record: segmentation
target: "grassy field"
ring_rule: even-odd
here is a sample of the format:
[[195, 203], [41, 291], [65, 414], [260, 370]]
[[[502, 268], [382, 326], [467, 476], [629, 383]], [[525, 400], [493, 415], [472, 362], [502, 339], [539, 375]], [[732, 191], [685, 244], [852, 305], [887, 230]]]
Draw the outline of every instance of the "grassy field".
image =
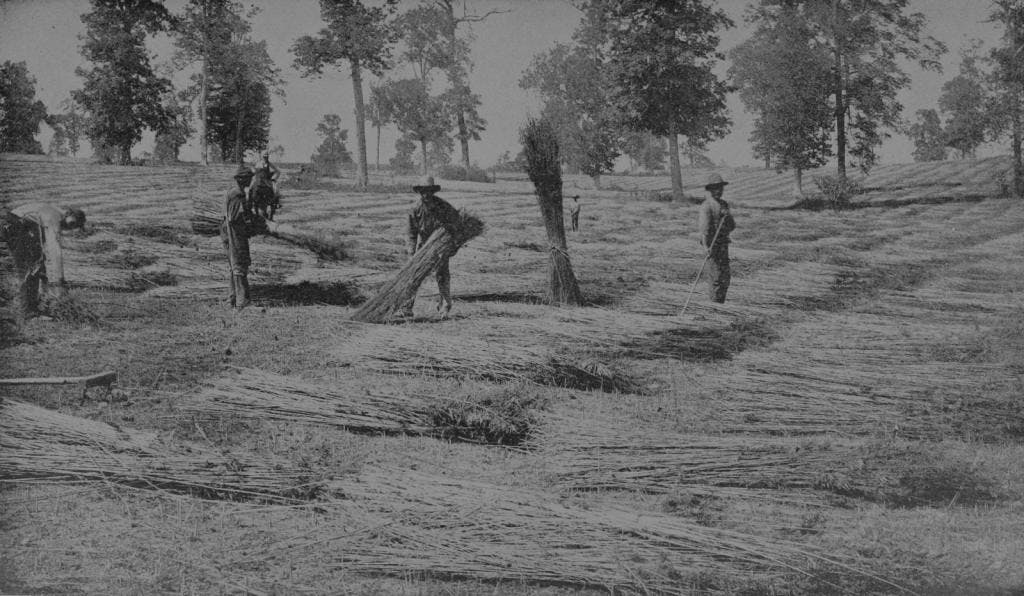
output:
[[[442, 182], [441, 196], [483, 218], [488, 229], [453, 258], [454, 316], [438, 320], [433, 280], [423, 284], [413, 322], [388, 325], [355, 324], [348, 317], [401, 264], [410, 179], [379, 178], [372, 192], [353, 192], [344, 179], [286, 191], [280, 220], [336, 237], [349, 258], [330, 263], [274, 239], [255, 239], [252, 252], [255, 306], [236, 313], [226, 305], [226, 264], [218, 239], [191, 234], [188, 220], [193, 196], [222, 196], [231, 186], [231, 167], [128, 168], [10, 157], [0, 158], [0, 181], [11, 204], [40, 201], [83, 207], [90, 224], [65, 238], [66, 273], [77, 310], [53, 321], [33, 320], [0, 343], [0, 377], [76, 376], [114, 369], [120, 375], [113, 389], [45, 386], [8, 387], [0, 405], [0, 593], [165, 594], [869, 594], [1021, 594], [1024, 581], [1024, 203], [1004, 197], [1006, 159], [877, 167], [849, 210], [792, 210], [788, 176], [759, 170], [722, 171], [738, 227], [733, 236], [733, 280], [726, 305], [709, 304], [703, 282], [680, 315], [702, 261], [695, 234], [696, 202], [659, 200], [670, 186], [666, 177], [608, 176], [596, 191], [585, 178], [567, 178], [566, 194], [581, 194], [581, 232], [569, 233], [570, 255], [588, 305], [557, 309], [543, 304], [548, 242], [526, 177], [508, 175], [491, 184]], [[689, 171], [684, 182], [695, 197], [708, 171]]]

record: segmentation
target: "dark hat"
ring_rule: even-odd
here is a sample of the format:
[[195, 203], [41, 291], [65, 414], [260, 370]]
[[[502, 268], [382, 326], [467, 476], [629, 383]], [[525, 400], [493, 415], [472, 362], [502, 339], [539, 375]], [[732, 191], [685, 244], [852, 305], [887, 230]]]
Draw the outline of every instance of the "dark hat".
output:
[[719, 174], [711, 174], [708, 178], [705, 187], [706, 190], [710, 190], [713, 188], [722, 187], [728, 184], [728, 182], [725, 182]]
[[238, 169], [234, 175], [234, 179], [238, 181], [249, 180], [254, 176], [252, 172], [247, 166], [241, 165]]
[[421, 177], [420, 184], [411, 186], [414, 192], [419, 192], [428, 191], [435, 192], [440, 190], [440, 186], [436, 184], [433, 176], [427, 176]]

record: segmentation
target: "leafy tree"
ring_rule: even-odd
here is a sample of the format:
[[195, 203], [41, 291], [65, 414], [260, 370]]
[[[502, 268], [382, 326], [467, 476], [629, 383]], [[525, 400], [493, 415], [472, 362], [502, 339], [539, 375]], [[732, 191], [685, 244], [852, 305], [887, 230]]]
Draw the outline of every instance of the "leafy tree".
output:
[[866, 171], [877, 162], [876, 150], [889, 135], [885, 130], [899, 128], [902, 107], [897, 98], [898, 92], [909, 85], [910, 78], [899, 66], [900, 59], [917, 61], [922, 68], [937, 71], [941, 69], [939, 59], [946, 46], [926, 34], [924, 14], [908, 12], [909, 0], [762, 0], [762, 5], [798, 4], [801, 10], [797, 12], [815, 32], [832, 57], [832, 80], [830, 88], [835, 126], [838, 185], [846, 187], [846, 162], [848, 154], [862, 170]]
[[25, 62], [16, 62], [4, 61], [0, 68], [0, 152], [10, 152], [42, 154], [42, 146], [35, 138], [39, 131], [40, 124], [48, 118], [46, 108], [42, 101], [35, 99], [35, 78], [31, 76]]
[[938, 113], [933, 109], [923, 109], [917, 111], [917, 122], [911, 125], [906, 132], [913, 141], [916, 146], [912, 156], [916, 162], [945, 160], [947, 143]]
[[794, 191], [796, 195], [803, 195], [802, 172], [825, 164], [831, 153], [832, 110], [828, 100], [831, 62], [827, 49], [817, 43], [815, 31], [799, 18], [799, 7], [794, 4], [777, 5], [762, 5], [751, 12], [749, 20], [756, 28], [753, 35], [730, 52], [733, 63], [729, 70], [730, 75], [739, 88], [740, 97], [749, 112], [756, 114], [755, 129], [751, 139], [755, 156], [763, 158], [767, 164], [773, 163], [777, 171], [792, 170], [794, 174]]
[[607, 57], [610, 88], [615, 90], [613, 103], [622, 114], [625, 122], [631, 130], [646, 131], [668, 139], [673, 191], [676, 196], [683, 195], [679, 159], [678, 135], [683, 135], [698, 146], [725, 135], [731, 123], [726, 114], [725, 96], [730, 87], [714, 73], [716, 61], [724, 58], [717, 50], [719, 42], [718, 31], [733, 24], [725, 13], [705, 0], [674, 2], [659, 0], [591, 0], [583, 4], [591, 19], [600, 24], [608, 39]]
[[412, 140], [419, 143], [421, 152], [421, 173], [427, 173], [431, 164], [428, 152], [428, 144], [440, 142], [442, 138], [446, 138], [448, 129], [447, 107], [441, 99], [430, 95], [426, 83], [419, 79], [414, 78], [387, 82], [383, 87], [388, 97], [388, 102], [391, 107], [394, 122], [399, 131]]
[[575, 45], [559, 44], [547, 52], [536, 56], [520, 79], [519, 87], [535, 90], [544, 102], [540, 120], [554, 129], [559, 146], [559, 156], [571, 171], [578, 171], [592, 177], [597, 186], [600, 182], [600, 174], [610, 171], [619, 153], [619, 130], [618, 114], [611, 105], [610, 87], [604, 62], [597, 44], [585, 45], [578, 40], [590, 40], [588, 36], [592, 24], [585, 21], [573, 36], [579, 41]]
[[341, 128], [341, 117], [335, 114], [327, 114], [317, 126], [316, 132], [323, 140], [310, 160], [319, 176], [341, 177], [343, 167], [352, 163], [352, 158], [345, 144], [347, 139], [348, 131]]
[[210, 65], [210, 93], [208, 105], [208, 130], [211, 137], [220, 147], [223, 159], [242, 163], [246, 152], [266, 148], [269, 139], [270, 119], [272, 111], [272, 93], [281, 94], [282, 81], [279, 73], [268, 53], [265, 41], [256, 42], [245, 36], [232, 41], [224, 55]]
[[251, 28], [241, 15], [244, 9], [240, 3], [229, 0], [189, 0], [177, 22], [174, 41], [175, 51], [172, 61], [175, 67], [180, 70], [199, 62], [199, 72], [191, 77], [192, 82], [189, 96], [198, 100], [198, 134], [200, 142], [201, 165], [209, 165], [209, 143], [211, 136], [208, 124], [208, 106], [211, 84], [211, 64], [223, 59], [231, 46], [233, 38], [248, 33]]
[[47, 122], [54, 130], [54, 136], [51, 142], [51, 151], [59, 155], [67, 155], [76, 156], [81, 146], [81, 141], [85, 134], [87, 122], [79, 107], [72, 99], [68, 98], [61, 102], [62, 113], [51, 115]]
[[463, 10], [462, 17], [456, 17], [453, 0], [434, 0], [435, 5], [441, 9], [445, 16], [443, 33], [450, 62], [445, 71], [451, 88], [446, 94], [451, 113], [455, 115], [456, 136], [459, 140], [463, 167], [467, 173], [471, 168], [469, 146], [469, 140], [480, 140], [480, 134], [486, 127], [486, 122], [477, 111], [480, 103], [479, 95], [472, 92], [468, 82], [468, 75], [472, 68], [472, 62], [469, 56], [469, 43], [473, 38], [459, 38], [457, 32], [460, 25], [484, 21], [490, 16], [503, 12], [499, 10], [493, 10], [481, 15], [471, 14]]
[[988, 105], [992, 119], [990, 126], [997, 137], [1009, 135], [1013, 160], [1013, 185], [1015, 194], [1024, 199], [1024, 157], [1022, 153], [1022, 139], [1024, 135], [1024, 3], [1020, 0], [995, 0], [992, 19], [1003, 26], [1002, 44], [990, 51], [994, 66], [993, 79], [995, 94]]
[[190, 124], [191, 112], [187, 104], [182, 105], [174, 94], [168, 93], [164, 99], [164, 110], [172, 118], [155, 133], [155, 144], [152, 157], [156, 163], [178, 163], [181, 146], [185, 144], [194, 131]]
[[390, 167], [395, 174], [408, 174], [416, 171], [416, 169], [413, 157], [416, 147], [415, 142], [407, 136], [402, 136], [397, 139], [395, 143], [395, 154], [390, 160]]
[[291, 50], [295, 56], [294, 66], [305, 76], [321, 75], [324, 67], [330, 65], [339, 67], [342, 62], [348, 63], [352, 83], [355, 109], [357, 148], [357, 184], [364, 188], [368, 185], [365, 128], [366, 117], [363, 96], [362, 81], [364, 69], [380, 77], [389, 66], [391, 47], [395, 39], [394, 29], [385, 21], [393, 11], [397, 0], [385, 0], [384, 7], [368, 7], [358, 0], [320, 0], [321, 16], [327, 25], [316, 37], [304, 36], [296, 40]]
[[94, 65], [91, 69], [77, 68], [75, 73], [84, 79], [83, 88], [72, 92], [72, 97], [88, 114], [87, 136], [105, 151], [113, 151], [115, 160], [122, 164], [129, 164], [131, 147], [140, 140], [144, 129], [157, 130], [166, 125], [171, 116], [164, 109], [160, 98], [172, 88], [169, 80], [154, 73], [145, 44], [147, 35], [166, 31], [171, 23], [171, 15], [161, 3], [154, 0], [91, 0], [92, 10], [81, 17], [86, 26], [81, 54]]
[[462, 20], [455, 17], [454, 8], [448, 0], [434, 0], [420, 5], [396, 18], [396, 26], [403, 40], [402, 59], [412, 67], [415, 76], [431, 88], [433, 72], [440, 70], [446, 74], [449, 86], [438, 98], [445, 106], [444, 113], [455, 128], [462, 152], [463, 167], [468, 171], [469, 165], [469, 140], [479, 140], [479, 133], [486, 127], [486, 121], [479, 115], [480, 97], [472, 92], [468, 84], [468, 73], [472, 65], [469, 55], [469, 40], [458, 37], [456, 31], [458, 25]]
[[940, 110], [947, 115], [945, 126], [945, 139], [948, 146], [959, 152], [961, 159], [974, 157], [976, 150], [985, 140], [986, 131], [990, 128], [988, 112], [986, 106], [988, 98], [984, 83], [984, 77], [977, 65], [977, 59], [971, 50], [963, 53], [958, 75], [944, 84], [938, 102]]

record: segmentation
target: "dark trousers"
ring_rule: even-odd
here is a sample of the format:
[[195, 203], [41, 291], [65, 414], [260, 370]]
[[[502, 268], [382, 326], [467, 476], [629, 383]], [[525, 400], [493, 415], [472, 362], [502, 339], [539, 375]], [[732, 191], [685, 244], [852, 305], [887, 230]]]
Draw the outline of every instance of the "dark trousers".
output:
[[19, 316], [26, 318], [39, 312], [41, 290], [47, 285], [47, 279], [39, 227], [33, 223], [22, 220], [14, 223], [7, 231], [7, 243], [14, 260], [15, 270], [15, 279]]
[[731, 279], [730, 263], [728, 251], [728, 245], [714, 248], [712, 251], [708, 260], [708, 265], [709, 297], [713, 302], [724, 303]]

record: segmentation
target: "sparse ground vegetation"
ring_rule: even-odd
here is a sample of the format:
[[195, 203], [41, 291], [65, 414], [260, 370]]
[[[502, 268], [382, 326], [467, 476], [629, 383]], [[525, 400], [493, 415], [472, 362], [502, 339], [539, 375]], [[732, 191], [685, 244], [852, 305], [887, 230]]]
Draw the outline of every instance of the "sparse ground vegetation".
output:
[[[6, 593], [443, 594], [554, 595], [624, 593], [713, 594], [1015, 594], [1024, 588], [1024, 302], [1024, 204], [999, 197], [1005, 158], [876, 167], [842, 211], [793, 209], [789, 175], [741, 169], [726, 176], [735, 218], [733, 283], [725, 305], [711, 305], [700, 292], [679, 316], [701, 262], [691, 202], [658, 200], [672, 188], [667, 177], [608, 176], [599, 192], [582, 176], [563, 181], [584, 193], [582, 230], [567, 237], [585, 307], [544, 306], [548, 240], [526, 175], [505, 174], [494, 183], [444, 182], [440, 196], [482, 218], [487, 230], [452, 259], [455, 311], [443, 322], [432, 311], [434, 284], [424, 283], [416, 318], [398, 325], [355, 324], [349, 317], [404, 261], [403, 230], [413, 178], [377, 177], [359, 191], [332, 180], [286, 190], [280, 220], [297, 227], [333, 233], [349, 257], [333, 263], [269, 237], [253, 240], [253, 306], [237, 314], [226, 305], [226, 265], [219, 238], [192, 235], [188, 221], [193, 195], [220, 196], [231, 187], [231, 166], [136, 168], [2, 158], [0, 181], [11, 203], [74, 200], [88, 215], [87, 231], [64, 238], [69, 299], [46, 319], [14, 327], [8, 290], [0, 317], [0, 377], [78, 376], [109, 369], [119, 372], [115, 387], [21, 386], [0, 388], [0, 590]], [[698, 196], [708, 171], [693, 170], [682, 183]], [[0, 268], [11, 264], [0, 244]]]

